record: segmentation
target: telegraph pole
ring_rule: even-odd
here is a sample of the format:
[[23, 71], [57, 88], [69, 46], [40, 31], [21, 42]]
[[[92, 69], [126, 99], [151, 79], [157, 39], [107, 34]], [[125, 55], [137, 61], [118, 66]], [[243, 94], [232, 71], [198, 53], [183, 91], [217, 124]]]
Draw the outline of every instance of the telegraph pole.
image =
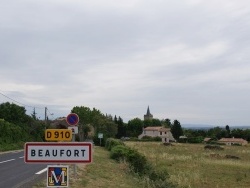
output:
[[47, 120], [47, 107], [45, 107], [45, 128], [46, 130]]

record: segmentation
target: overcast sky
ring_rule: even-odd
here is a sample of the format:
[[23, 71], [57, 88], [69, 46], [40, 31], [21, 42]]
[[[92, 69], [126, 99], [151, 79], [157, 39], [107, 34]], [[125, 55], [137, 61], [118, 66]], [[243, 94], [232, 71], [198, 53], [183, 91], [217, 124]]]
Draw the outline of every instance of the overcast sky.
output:
[[[168, 118], [172, 121], [176, 119], [182, 124], [238, 125], [250, 125], [250, 0], [179, 0], [60, 0], [0, 0], [0, 92], [5, 95], [21, 103], [26, 105], [27, 113], [31, 113], [33, 109], [27, 106], [35, 106], [39, 117], [44, 120], [44, 107], [48, 106], [50, 118], [54, 118], [68, 115], [74, 106], [84, 106], [99, 109], [102, 113], [120, 116], [125, 122], [136, 117], [142, 119], [149, 105], [151, 112], [155, 118], [162, 119]], [[0, 103], [13, 101], [0, 94]]]

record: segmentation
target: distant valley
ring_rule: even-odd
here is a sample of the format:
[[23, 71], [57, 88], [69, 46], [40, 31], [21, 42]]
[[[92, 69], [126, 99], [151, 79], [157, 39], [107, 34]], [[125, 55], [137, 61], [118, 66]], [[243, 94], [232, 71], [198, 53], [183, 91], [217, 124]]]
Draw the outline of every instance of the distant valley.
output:
[[[182, 124], [182, 128], [188, 129], [201, 130], [207, 130], [212, 128], [217, 127], [225, 128], [226, 124], [225, 126], [212, 125], [202, 124]], [[231, 130], [234, 129], [241, 129], [245, 130], [246, 129], [250, 129], [250, 125], [246, 125], [230, 126], [229, 124], [229, 126]]]

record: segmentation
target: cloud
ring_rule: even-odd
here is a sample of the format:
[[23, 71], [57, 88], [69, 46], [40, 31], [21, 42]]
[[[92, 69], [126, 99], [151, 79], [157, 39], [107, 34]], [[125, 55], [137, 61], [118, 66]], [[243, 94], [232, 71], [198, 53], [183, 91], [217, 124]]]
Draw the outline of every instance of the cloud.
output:
[[248, 21], [250, 17], [249, 1], [201, 1], [197, 0], [175, 1], [145, 1], [141, 0], [129, 1], [120, 1], [108, 0], [82, 1], [78, 0], [34, 1], [29, 0], [15, 1], [3, 1], [0, 7], [0, 56], [1, 60], [0, 79], [0, 87], [3, 92], [23, 103], [49, 107], [56, 117], [68, 113], [73, 106], [80, 105], [99, 108], [103, 113], [118, 114], [126, 120], [136, 117], [142, 118], [148, 105], [152, 108], [154, 117], [163, 118], [178, 119], [185, 123], [213, 123], [218, 120], [218, 123], [234, 123], [243, 124], [248, 122], [248, 117], [245, 110], [248, 104], [249, 82], [249, 47], [248, 43], [250, 26]]

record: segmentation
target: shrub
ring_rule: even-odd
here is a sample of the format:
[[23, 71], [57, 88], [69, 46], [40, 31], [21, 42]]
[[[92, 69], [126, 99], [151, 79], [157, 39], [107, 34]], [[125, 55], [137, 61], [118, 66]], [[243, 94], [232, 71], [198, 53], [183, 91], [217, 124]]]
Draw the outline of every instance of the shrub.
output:
[[110, 158], [111, 156], [111, 158], [116, 160], [118, 161], [122, 160], [126, 160], [126, 157], [129, 150], [129, 148], [123, 145], [117, 145], [115, 146], [111, 149]]
[[147, 161], [145, 156], [141, 154], [137, 151], [133, 149], [129, 149], [129, 150], [126, 156], [126, 160], [129, 162], [130, 166], [133, 170], [134, 172], [139, 174], [140, 175], [145, 174], [147, 170], [147, 166], [148, 167]]
[[124, 143], [120, 140], [112, 138], [108, 138], [105, 143], [105, 148], [109, 150], [110, 152], [111, 150], [114, 146], [120, 145], [124, 145]]
[[203, 147], [205, 148], [203, 149], [217, 150], [223, 150], [224, 148], [218, 145], [207, 145]]

